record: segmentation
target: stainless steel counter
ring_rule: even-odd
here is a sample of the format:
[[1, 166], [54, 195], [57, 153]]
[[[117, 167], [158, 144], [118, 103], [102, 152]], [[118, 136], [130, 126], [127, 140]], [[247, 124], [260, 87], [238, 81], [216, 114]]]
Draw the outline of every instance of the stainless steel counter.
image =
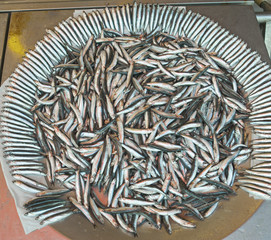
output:
[[[80, 9], [92, 7], [102, 7], [106, 5], [110, 6], [114, 6], [119, 5], [126, 3], [133, 3], [135, 0], [129, 0], [125, 1], [119, 0], [112, 1], [100, 0], [49, 0], [46, 1], [42, 0], [5, 0], [7, 1], [0, 0], [1, 3], [0, 12], [11, 11], [23, 11], [44, 10], [67, 9]], [[234, 4], [251, 5], [255, 2], [252, 0], [181, 0], [183, 1], [175, 0], [167, 1], [167, 3], [176, 4], [180, 4], [180, 1], [184, 5], [199, 5], [206, 4], [210, 5], [219, 4]], [[146, 3], [165, 3], [165, 1], [157, 0], [142, 0], [139, 2]]]
[[4, 62], [2, 78], [1, 82], [5, 81], [8, 76], [13, 72], [17, 64], [21, 62], [24, 55], [30, 49], [34, 49], [35, 43], [39, 40], [41, 40], [46, 33], [46, 29], [52, 29], [59, 22], [67, 18], [72, 15], [73, 11], [71, 10], [62, 10], [58, 11], [41, 11], [21, 12], [17, 12], [11, 13], [11, 17], [6, 48], [6, 52]]
[[2, 63], [5, 53], [4, 49], [5, 47], [6, 33], [8, 25], [9, 15], [9, 13], [2, 13], [4, 14], [0, 14], [0, 46], [0, 75], [1, 77], [1, 72], [3, 61]]

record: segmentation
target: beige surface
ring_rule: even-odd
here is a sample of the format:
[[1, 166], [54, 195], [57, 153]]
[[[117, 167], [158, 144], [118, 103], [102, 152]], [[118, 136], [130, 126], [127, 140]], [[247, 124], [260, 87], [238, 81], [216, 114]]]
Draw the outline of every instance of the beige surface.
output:
[[[1, 14], [0, 15], [0, 34], [1, 32], [0, 37], [0, 65], [2, 61], [2, 60], [4, 45], [6, 29], [7, 25], [8, 17], [8, 13], [3, 13]], [[0, 68], [0, 72], [1, 74], [1, 70]]]
[[[125, 3], [133, 3], [135, 0], [125, 0], [127, 1], [119, 0], [112, 1], [96, 0], [39, 0], [0, 0], [1, 8], [0, 6], [0, 11], [24, 11], [42, 9], [42, 10], [57, 9], [72, 9], [76, 8], [79, 9], [93, 7], [99, 7], [107, 5], [112, 6], [121, 5]], [[252, 0], [180, 0], [172, 0], [168, 1], [156, 0], [142, 0], [137, 2], [148, 3], [170, 3], [191, 5], [198, 4], [204, 4], [208, 3], [219, 4], [227, 2], [233, 4], [247, 4], [251, 5], [255, 2]]]
[[[213, 217], [203, 222], [199, 222], [196, 230], [176, 229], [170, 237], [163, 231], [151, 231], [145, 228], [139, 230], [140, 239], [148, 239], [152, 237], [156, 239], [220, 239], [226, 236], [237, 228], [242, 224], [253, 214], [262, 201], [256, 201], [248, 197], [249, 196], [241, 190], [237, 197], [233, 197], [230, 201], [224, 201], [222, 205]], [[6, 79], [14, 70], [17, 64], [21, 62], [25, 51], [29, 49], [33, 49], [36, 41], [41, 39], [45, 33], [45, 28], [52, 28], [60, 21], [72, 15], [72, 11], [51, 11], [49, 12], [12, 13], [4, 70], [3, 79]], [[257, 50], [266, 60], [267, 53], [258, 29], [255, 16], [254, 19], [250, 8], [238, 6], [234, 7], [229, 7], [220, 8], [198, 7], [188, 7], [193, 10], [209, 17], [217, 21], [223, 26], [230, 28], [236, 34], [249, 43], [253, 50]], [[120, 231], [109, 226], [99, 226], [95, 229], [81, 216], [77, 215], [70, 218], [63, 223], [55, 224], [56, 229], [73, 239], [123, 239], [128, 235], [120, 233]], [[223, 14], [227, 22], [223, 23]]]
[[6, 50], [5, 61], [4, 65], [2, 78], [2, 82], [6, 80], [16, 67], [21, 61], [26, 52], [30, 49], [34, 49], [35, 43], [39, 40], [41, 40], [46, 33], [45, 29], [52, 29], [59, 22], [63, 20], [72, 15], [73, 10], [67, 10], [65, 11], [48, 11], [32, 12], [28, 12], [12, 13], [11, 17], [10, 24], [8, 39]]

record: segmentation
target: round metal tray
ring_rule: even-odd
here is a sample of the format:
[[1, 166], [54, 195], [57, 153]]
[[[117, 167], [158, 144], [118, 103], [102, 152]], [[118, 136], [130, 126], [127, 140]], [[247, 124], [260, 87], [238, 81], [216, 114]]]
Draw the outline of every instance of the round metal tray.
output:
[[[165, 230], [160, 231], [152, 230], [148, 227], [143, 227], [139, 229], [138, 234], [141, 239], [147, 239], [154, 237], [157, 239], [170, 239], [181, 238], [181, 237], [189, 239], [220, 239], [226, 236], [232, 232], [247, 220], [255, 211], [262, 202], [259, 200], [255, 200], [249, 197], [248, 194], [240, 190], [237, 191], [238, 196], [231, 197], [229, 201], [222, 201], [219, 206], [219, 209], [215, 212], [213, 216], [201, 222], [196, 220], [197, 228], [195, 229], [183, 229], [176, 225], [173, 225], [173, 233], [169, 236]], [[94, 229], [92, 225], [86, 221], [84, 217], [80, 215], [75, 215], [62, 222], [54, 224], [55, 228], [66, 236], [73, 239], [89, 239], [90, 237], [96, 239], [123, 239], [131, 236], [117, 229], [115, 229], [107, 223], [103, 226], [99, 225]], [[184, 36], [191, 37], [189, 30], [193, 29], [193, 26], [188, 26], [183, 33]], [[219, 46], [220, 41], [214, 40], [215, 45], [208, 46], [212, 52]], [[200, 18], [201, 16], [190, 12], [189, 16], [186, 20], [192, 20], [189, 18]], [[64, 57], [59, 51], [59, 61]], [[215, 23], [210, 20], [209, 19], [210, 26]], [[231, 37], [229, 33], [223, 38]], [[41, 57], [45, 58], [48, 56], [43, 56]], [[248, 51], [248, 54], [253, 51]], [[221, 51], [221, 45], [219, 49]]]

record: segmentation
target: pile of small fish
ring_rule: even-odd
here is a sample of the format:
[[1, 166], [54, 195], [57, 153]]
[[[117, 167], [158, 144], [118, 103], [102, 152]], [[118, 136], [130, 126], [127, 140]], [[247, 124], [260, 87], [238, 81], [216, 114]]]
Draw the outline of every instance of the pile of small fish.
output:
[[[143, 26], [134, 24], [130, 35], [123, 34], [123, 25], [115, 29], [104, 26], [99, 36], [92, 35], [81, 49], [67, 43], [63, 48], [63, 53], [68, 52], [61, 63], [57, 63], [51, 71], [50, 63], [44, 62], [44, 71], [39, 70], [33, 59], [38, 59], [34, 51], [27, 55], [29, 69], [34, 68], [36, 74], [28, 73], [33, 81], [25, 84], [17, 80], [19, 76], [9, 78], [12, 86], [8, 87], [1, 120], [5, 156], [9, 163], [15, 184], [26, 191], [36, 193], [36, 197], [25, 204], [26, 215], [34, 216], [44, 224], [55, 222], [80, 211], [94, 226], [96, 221], [103, 224], [105, 218], [116, 227], [120, 227], [132, 234], [137, 235], [137, 227], [147, 222], [159, 230], [163, 224], [168, 232], [172, 232], [171, 221], [188, 228], [194, 228], [195, 224], [189, 221], [191, 215], [202, 220], [212, 214], [220, 201], [235, 193], [232, 188], [236, 175], [235, 165], [247, 160], [251, 151], [245, 143], [245, 121], [250, 113], [241, 87], [236, 80], [228, 63], [213, 52], [207, 52], [187, 37], [181, 37], [161, 31], [166, 27], [159, 25], [149, 33], [143, 32], [146, 22]], [[48, 41], [45, 50], [55, 60], [54, 51], [47, 51], [57, 46]], [[28, 176], [45, 176], [48, 182], [47, 186]], [[124, 22], [127, 29], [130, 23]], [[87, 36], [87, 32], [80, 35]]]

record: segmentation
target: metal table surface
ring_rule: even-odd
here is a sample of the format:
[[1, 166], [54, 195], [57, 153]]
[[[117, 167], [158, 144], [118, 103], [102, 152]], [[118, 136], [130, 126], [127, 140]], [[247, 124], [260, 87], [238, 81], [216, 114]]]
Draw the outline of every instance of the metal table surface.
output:
[[[2, 82], [13, 72], [17, 64], [21, 62], [25, 52], [30, 49], [34, 49], [34, 44], [43, 37], [47, 28], [53, 28], [59, 21], [63, 20], [72, 15], [73, 10], [59, 10], [55, 11], [19, 12], [11, 13], [10, 22], [8, 30], [8, 36], [1, 36], [0, 41], [0, 54], [6, 39], [7, 39], [6, 46], [4, 46], [5, 51], [2, 78]], [[252, 50], [256, 50], [262, 57], [262, 60], [270, 63], [270, 61], [255, 15], [251, 6], [223, 5], [225, 6], [188, 6], [187, 8], [209, 17], [244, 40]], [[3, 178], [3, 174], [0, 174], [0, 181], [1, 185], [0, 190], [0, 240], [13, 239], [50, 239], [57, 239], [62, 240], [68, 239], [49, 226], [25, 236], [17, 215], [13, 199], [8, 191]], [[226, 238], [227, 240], [240, 239], [267, 239], [267, 234], [258, 235], [255, 237], [255, 230], [265, 232], [271, 232], [271, 229], [267, 226], [270, 221], [267, 214], [262, 214], [267, 212], [270, 203], [264, 203], [252, 218], [234, 233]], [[8, 22], [8, 15], [0, 14], [0, 32], [3, 33], [6, 31], [6, 22]], [[262, 201], [253, 201], [255, 211]], [[247, 218], [253, 213], [248, 211]], [[254, 223], [258, 220], [262, 222]]]
[[0, 46], [0, 77], [1, 75], [1, 71], [4, 60], [5, 51], [4, 50], [5, 45], [6, 41], [7, 26], [9, 21], [9, 15], [11, 14], [6, 13], [2, 13], [4, 14], [0, 14]]
[[[80, 9], [92, 7], [101, 7], [106, 5], [111, 6], [116, 6], [117, 4], [130, 3], [132, 4], [134, 0], [128, 0], [124, 1], [120, 0], [111, 1], [101, 0], [75, 0], [77, 1], [71, 0], [45, 0], [47, 1], [41, 0], [0, 0], [1, 3], [0, 12], [11, 11], [20, 11], [43, 10], [67, 9]], [[220, 4], [236, 4], [251, 5], [255, 2], [252, 0], [180, 0], [171, 0], [166, 3], [176, 4], [180, 4], [185, 5]], [[158, 3], [156, 2], [164, 3], [160, 0], [142, 0], [139, 2], [146, 3]]]

